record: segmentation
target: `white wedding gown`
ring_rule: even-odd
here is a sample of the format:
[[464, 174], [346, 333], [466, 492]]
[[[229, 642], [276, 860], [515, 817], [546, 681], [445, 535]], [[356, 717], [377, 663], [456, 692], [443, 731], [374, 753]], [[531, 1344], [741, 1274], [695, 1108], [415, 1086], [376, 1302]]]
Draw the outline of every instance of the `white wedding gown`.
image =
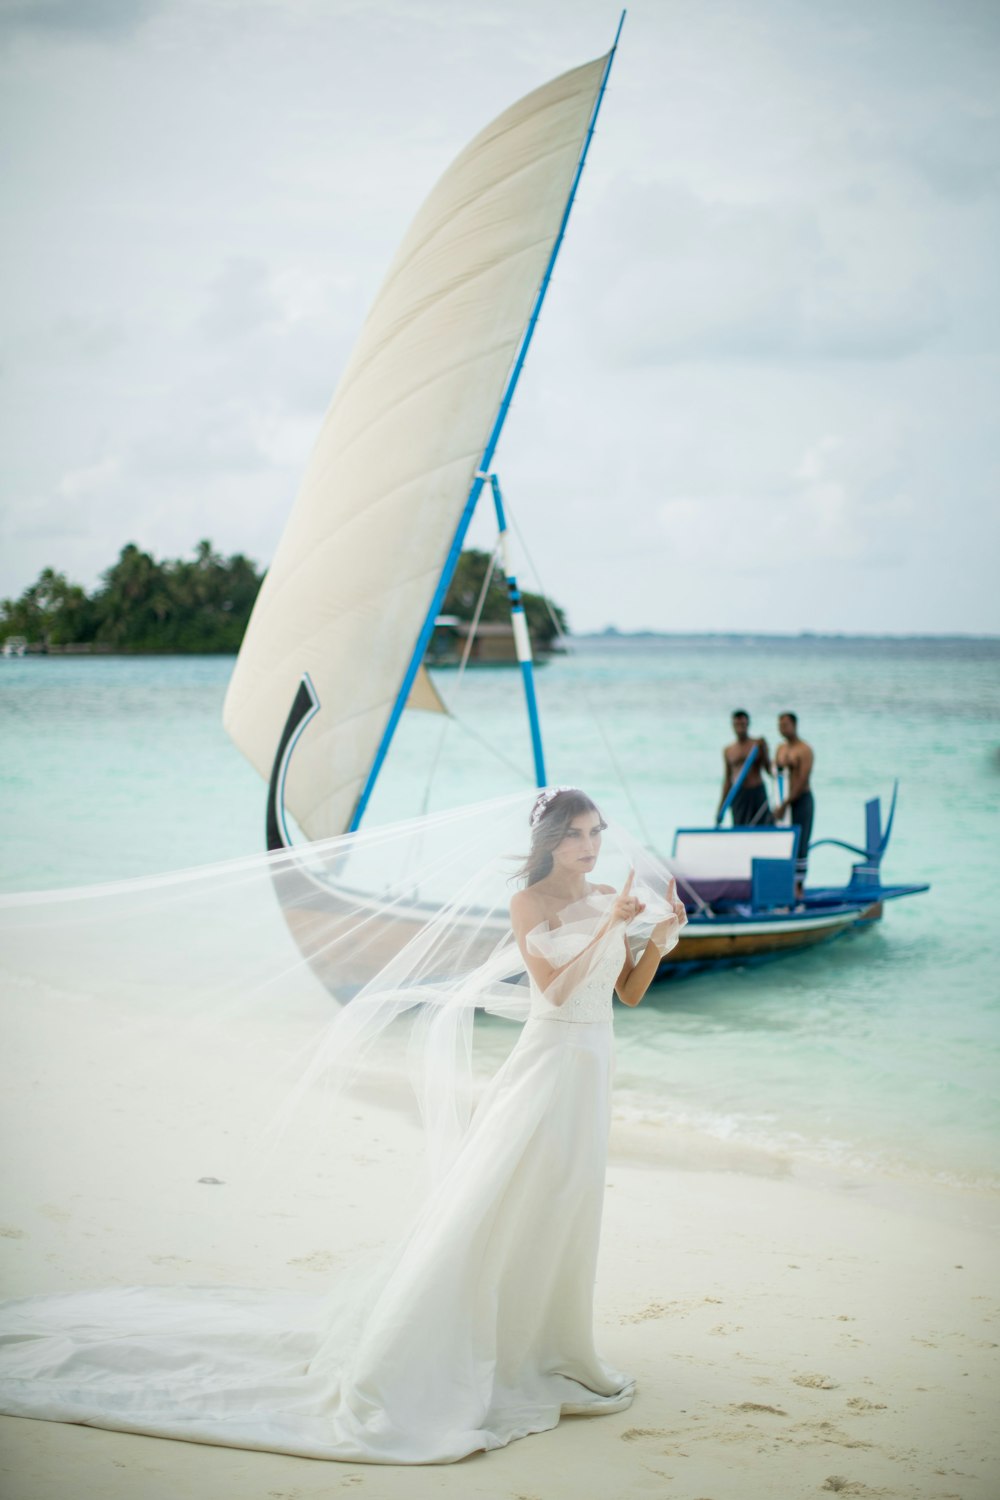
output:
[[631, 1402], [635, 1383], [600, 1360], [593, 1343], [593, 1294], [603, 1203], [613, 1064], [612, 989], [622, 961], [622, 947], [613, 944], [561, 1006], [552, 1006], [533, 988], [530, 1015], [511, 1054], [486, 1088], [460, 1151], [370, 1297], [350, 1338], [336, 1300], [221, 1288], [122, 1288], [33, 1298], [6, 1304], [0, 1319], [0, 1410], [10, 1414], [202, 1442], [346, 1461], [401, 1464], [449, 1462], [555, 1426], [562, 1415], [619, 1412]]

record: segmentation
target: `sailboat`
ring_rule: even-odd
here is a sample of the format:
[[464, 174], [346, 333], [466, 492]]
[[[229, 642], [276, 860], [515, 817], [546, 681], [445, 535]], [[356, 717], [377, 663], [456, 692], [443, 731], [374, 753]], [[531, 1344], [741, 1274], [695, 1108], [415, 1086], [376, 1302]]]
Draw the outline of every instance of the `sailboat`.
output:
[[[224, 728], [267, 783], [267, 848], [291, 848], [289, 813], [308, 841], [359, 829], [404, 710], [442, 710], [441, 700], [422, 663], [474, 513], [484, 495], [493, 502], [531, 733], [535, 782], [547, 783], [529, 632], [506, 545], [507, 521], [494, 455], [528, 355], [590, 150], [625, 18], [623, 12], [611, 51], [548, 82], [511, 106], [482, 130], [450, 165], [419, 209], [393, 259], [325, 416], [305, 477], [252, 613], [225, 700]], [[869, 803], [866, 844], [847, 888], [809, 896], [800, 910], [790, 896], [796, 831], [763, 829], [742, 836], [717, 829], [679, 830], [672, 855], [691, 920], [666, 966], [675, 973], [799, 948], [878, 918], [885, 900], [927, 887], [883, 887], [877, 874], [892, 818], [883, 837], [877, 807]], [[335, 912], [338, 892], [327, 885], [286, 914], [298, 940], [308, 947], [309, 912]], [[386, 944], [395, 948], [427, 917], [417, 906], [409, 923], [396, 907]]]

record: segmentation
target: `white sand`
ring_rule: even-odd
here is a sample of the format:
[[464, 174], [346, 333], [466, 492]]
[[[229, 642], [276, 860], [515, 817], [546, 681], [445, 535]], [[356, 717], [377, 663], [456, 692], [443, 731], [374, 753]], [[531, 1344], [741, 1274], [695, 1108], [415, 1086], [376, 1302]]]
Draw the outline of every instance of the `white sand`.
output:
[[[723, 1156], [709, 1143], [667, 1135], [654, 1126], [620, 1126], [614, 1135], [597, 1302], [600, 1345], [610, 1361], [638, 1375], [638, 1394], [631, 1411], [598, 1419], [568, 1419], [555, 1430], [455, 1465], [405, 1469], [329, 1464], [37, 1422], [2, 1420], [2, 1500], [299, 1500], [351, 1491], [376, 1497], [483, 1496], [519, 1500], [609, 1500], [660, 1495], [682, 1500], [786, 1500], [825, 1495], [991, 1500], [1000, 1494], [1000, 1451], [989, 1389], [999, 1350], [995, 1202], [955, 1190], [912, 1191], [870, 1180], [804, 1180], [790, 1162], [753, 1155]], [[322, 1165], [339, 1154], [331, 1141], [319, 1171], [285, 1183], [247, 1236], [239, 1189], [196, 1184], [199, 1177], [230, 1170], [221, 1156], [206, 1162], [198, 1133], [200, 1076], [193, 1062], [188, 1112], [161, 1121], [172, 1142], [192, 1140], [178, 1201], [187, 1193], [199, 1212], [144, 1224], [143, 1243], [126, 1243], [110, 1227], [114, 1199], [152, 1164], [136, 1161], [129, 1119], [150, 1080], [122, 1074], [86, 1017], [62, 1019], [56, 1060], [43, 1063], [39, 1042], [53, 1022], [41, 1009], [23, 1015], [0, 1082], [6, 1114], [9, 1163], [0, 1226], [5, 1288], [16, 1294], [117, 1281], [184, 1281], [188, 1264], [230, 1283], [270, 1281], [318, 1291], [341, 1262], [361, 1205], [372, 1245], [378, 1240], [380, 1175], [416, 1156], [417, 1135], [405, 1118], [384, 1108], [372, 1110], [373, 1131], [339, 1178], [336, 1214], [324, 1189]], [[72, 1128], [96, 1086], [110, 1101], [104, 1163]], [[61, 1128], [25, 1135], [16, 1124], [36, 1091], [58, 1092]], [[211, 1201], [211, 1231], [206, 1245], [204, 1203]]]

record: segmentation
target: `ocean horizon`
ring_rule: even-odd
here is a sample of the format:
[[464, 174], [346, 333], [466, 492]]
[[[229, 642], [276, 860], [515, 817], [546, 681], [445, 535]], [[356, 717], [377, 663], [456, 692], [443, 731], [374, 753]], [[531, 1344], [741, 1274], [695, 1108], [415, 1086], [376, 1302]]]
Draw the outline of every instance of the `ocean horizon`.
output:
[[619, 638], [630, 640], [651, 638], [685, 641], [705, 641], [722, 640], [728, 642], [784, 641], [795, 642], [869, 642], [878, 643], [911, 642], [932, 645], [936, 643], [976, 643], [995, 644], [1000, 650], [1000, 633], [942, 632], [927, 634], [912, 632], [864, 632], [803, 630], [782, 632], [746, 630], [712, 631], [671, 631], [648, 629], [623, 629], [610, 625], [601, 629], [570, 634], [569, 640], [591, 642]]
[[[794, 631], [723, 630], [718, 631], [670, 630], [646, 628], [624, 629], [611, 624], [599, 629], [566, 632], [566, 640], [571, 650], [576, 642], [588, 645], [605, 641], [672, 640], [682, 642], [706, 642], [747, 643], [779, 641], [793, 643], [870, 643], [887, 644], [911, 642], [932, 647], [936, 644], [982, 645], [1000, 650], [1000, 633], [966, 632], [868, 632], [800, 630]], [[102, 643], [72, 643], [67, 646], [46, 647], [37, 642], [28, 642], [31, 655], [55, 655], [86, 651], [93, 645], [99, 645], [101, 654], [128, 656], [189, 655], [212, 655], [232, 657], [232, 653], [213, 651], [164, 652], [122, 649]]]

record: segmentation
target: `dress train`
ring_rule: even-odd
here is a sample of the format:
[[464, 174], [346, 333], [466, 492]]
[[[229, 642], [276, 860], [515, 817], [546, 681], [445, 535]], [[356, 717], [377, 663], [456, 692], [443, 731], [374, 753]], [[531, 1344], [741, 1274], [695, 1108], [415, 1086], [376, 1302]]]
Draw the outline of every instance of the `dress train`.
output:
[[617, 1412], [631, 1404], [635, 1382], [600, 1359], [593, 1340], [593, 1298], [603, 1203], [613, 1066], [612, 988], [622, 957], [613, 947], [560, 1008], [533, 994], [531, 1015], [510, 1055], [486, 1088], [458, 1156], [425, 1203], [407, 1239], [383, 1270], [360, 1315], [345, 1300], [212, 1287], [106, 1289], [8, 1302], [0, 1315], [0, 1410], [11, 1414], [208, 1443], [345, 1461], [404, 1464], [451, 1462], [557, 1425], [561, 1415]]

